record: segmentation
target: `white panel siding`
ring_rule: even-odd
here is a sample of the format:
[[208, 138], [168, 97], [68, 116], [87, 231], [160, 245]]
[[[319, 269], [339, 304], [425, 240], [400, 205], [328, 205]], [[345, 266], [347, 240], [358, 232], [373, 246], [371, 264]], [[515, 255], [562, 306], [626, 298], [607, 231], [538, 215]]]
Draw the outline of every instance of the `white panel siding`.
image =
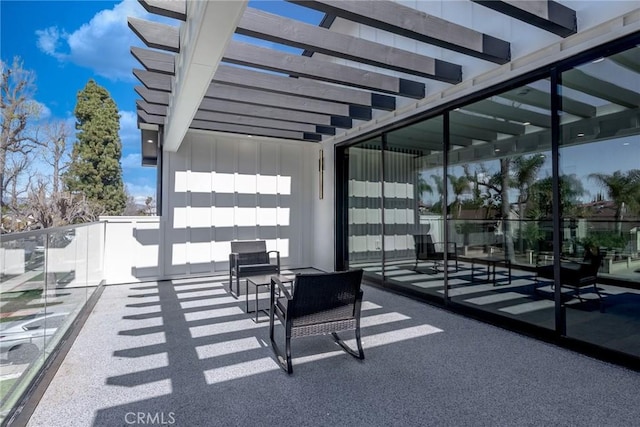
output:
[[167, 277], [196, 274], [208, 274], [228, 271], [228, 258], [231, 240], [259, 239], [266, 241], [269, 249], [280, 251], [282, 265], [288, 267], [305, 267], [313, 265], [313, 199], [314, 195], [312, 174], [318, 174], [313, 166], [315, 151], [312, 144], [266, 141], [255, 138], [228, 136], [190, 131], [177, 153], [164, 153], [168, 176], [174, 177], [165, 193], [166, 228], [163, 233], [166, 250], [164, 272]]

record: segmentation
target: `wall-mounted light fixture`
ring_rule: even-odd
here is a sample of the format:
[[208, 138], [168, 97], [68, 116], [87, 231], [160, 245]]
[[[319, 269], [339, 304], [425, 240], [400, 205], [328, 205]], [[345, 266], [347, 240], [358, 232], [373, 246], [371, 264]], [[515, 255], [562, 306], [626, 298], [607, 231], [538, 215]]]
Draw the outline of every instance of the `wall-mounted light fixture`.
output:
[[319, 199], [323, 199], [323, 184], [324, 178], [324, 156], [323, 151], [321, 148], [319, 151], [318, 170], [319, 168]]

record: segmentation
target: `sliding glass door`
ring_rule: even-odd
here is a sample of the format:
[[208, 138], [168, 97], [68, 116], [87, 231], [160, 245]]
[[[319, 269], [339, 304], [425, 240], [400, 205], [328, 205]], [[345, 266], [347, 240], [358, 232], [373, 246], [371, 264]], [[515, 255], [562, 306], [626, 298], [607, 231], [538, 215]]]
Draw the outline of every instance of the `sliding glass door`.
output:
[[347, 222], [348, 268], [363, 268], [367, 277], [377, 279], [382, 279], [383, 269], [382, 258], [384, 242], [383, 237], [382, 180], [382, 138], [375, 138], [350, 147], [344, 151], [347, 158], [347, 196], [346, 200]]

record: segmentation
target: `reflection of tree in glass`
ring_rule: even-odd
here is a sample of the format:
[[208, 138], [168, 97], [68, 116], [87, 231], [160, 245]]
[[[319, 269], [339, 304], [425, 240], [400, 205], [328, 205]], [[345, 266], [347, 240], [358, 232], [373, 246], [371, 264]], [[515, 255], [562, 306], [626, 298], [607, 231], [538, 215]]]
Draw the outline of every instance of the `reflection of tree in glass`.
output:
[[[573, 174], [569, 175], [562, 175], [559, 177], [560, 187], [560, 194], [562, 213], [563, 216], [578, 216], [579, 210], [579, 199], [585, 192], [582, 182]], [[532, 208], [537, 208], [541, 218], [548, 218], [552, 215], [553, 185], [553, 181], [552, 177], [547, 177], [535, 182], [530, 189]]]
[[443, 212], [443, 208], [444, 204], [443, 202], [444, 192], [444, 186], [442, 177], [433, 173], [431, 176], [435, 183], [436, 190], [439, 196], [439, 200], [432, 208], [432, 212]]
[[514, 254], [513, 236], [511, 234], [511, 225], [509, 220], [510, 216], [511, 208], [509, 200], [509, 190], [512, 180], [510, 174], [511, 158], [508, 157], [500, 159], [500, 171], [491, 174], [482, 163], [477, 166], [477, 170], [472, 173], [468, 166], [464, 166], [465, 174], [466, 178], [477, 187], [481, 187], [486, 190], [485, 197], [488, 209], [492, 206], [499, 208], [500, 213], [499, 217], [503, 219], [501, 222], [502, 233], [504, 240], [503, 244], [504, 246], [505, 257], [513, 262]]
[[461, 195], [469, 191], [469, 179], [464, 175], [457, 177], [454, 175], [449, 174], [448, 176], [452, 189], [455, 199], [452, 205], [452, 209], [451, 209], [454, 218], [459, 218], [460, 216], [462, 204], [460, 198]]
[[[524, 231], [522, 223], [526, 213], [524, 208], [531, 196], [530, 189], [537, 178], [538, 173], [544, 163], [545, 159], [543, 155], [535, 155], [531, 156], [518, 156], [513, 159], [514, 170], [513, 177], [513, 184], [519, 191], [517, 201], [518, 207], [519, 229], [521, 234], [524, 234], [529, 237], [520, 236], [520, 252], [524, 252], [524, 242], [526, 239], [531, 248], [532, 241], [537, 241], [539, 232], [536, 224], [527, 224], [527, 226]], [[535, 225], [535, 228], [530, 226]]]
[[615, 215], [616, 221], [616, 231], [621, 234], [622, 228], [622, 221], [627, 209], [637, 212], [640, 208], [640, 170], [634, 169], [624, 173], [620, 171], [616, 171], [612, 174], [592, 173], [588, 177], [595, 180], [607, 191], [607, 197], [615, 203], [616, 207], [616, 211]]
[[423, 174], [418, 174], [417, 190], [418, 194], [419, 197], [422, 202], [424, 202], [423, 197], [424, 193], [428, 193], [432, 194], [433, 193], [433, 189], [431, 185], [426, 181], [422, 175]]

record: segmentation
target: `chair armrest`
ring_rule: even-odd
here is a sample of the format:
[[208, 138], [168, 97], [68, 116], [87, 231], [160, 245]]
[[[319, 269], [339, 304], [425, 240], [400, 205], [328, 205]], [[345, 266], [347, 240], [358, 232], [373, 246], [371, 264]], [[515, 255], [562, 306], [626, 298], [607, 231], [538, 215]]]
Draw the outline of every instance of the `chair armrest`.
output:
[[268, 251], [267, 254], [275, 253], [276, 254], [276, 258], [277, 262], [278, 271], [280, 271], [280, 252], [276, 250], [270, 250], [272, 251]]
[[239, 257], [239, 253], [233, 253], [233, 252], [229, 254], [229, 258], [230, 268], [235, 267], [237, 267]]
[[285, 297], [289, 300], [293, 299], [290, 293], [287, 289], [284, 283], [287, 282], [287, 283], [294, 280], [288, 280], [284, 282], [280, 279], [280, 276], [272, 276], [271, 281], [272, 285], [271, 290], [272, 295], [274, 292], [276, 287], [278, 287], [280, 291], [280, 292], [284, 293]]

